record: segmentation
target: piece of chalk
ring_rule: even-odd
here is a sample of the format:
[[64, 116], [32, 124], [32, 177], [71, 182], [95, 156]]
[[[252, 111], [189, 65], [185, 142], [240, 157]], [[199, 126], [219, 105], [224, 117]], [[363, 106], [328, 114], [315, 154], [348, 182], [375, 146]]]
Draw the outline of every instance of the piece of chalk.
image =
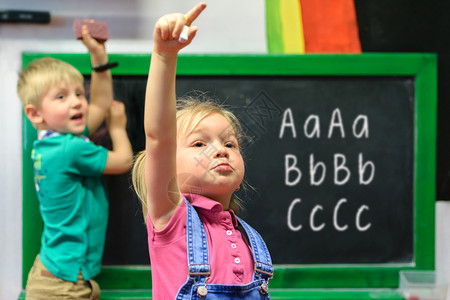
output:
[[185, 25], [184, 25], [183, 29], [179, 37], [179, 42], [185, 43], [188, 39], [189, 27]]

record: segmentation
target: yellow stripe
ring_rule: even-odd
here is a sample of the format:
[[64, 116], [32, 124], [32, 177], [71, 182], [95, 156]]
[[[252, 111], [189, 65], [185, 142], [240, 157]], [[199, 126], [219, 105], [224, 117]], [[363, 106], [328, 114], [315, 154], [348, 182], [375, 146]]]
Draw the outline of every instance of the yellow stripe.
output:
[[280, 0], [280, 14], [282, 26], [282, 33], [284, 45], [284, 53], [289, 54], [300, 54], [305, 53], [303, 28], [301, 17], [301, 13], [300, 0]]

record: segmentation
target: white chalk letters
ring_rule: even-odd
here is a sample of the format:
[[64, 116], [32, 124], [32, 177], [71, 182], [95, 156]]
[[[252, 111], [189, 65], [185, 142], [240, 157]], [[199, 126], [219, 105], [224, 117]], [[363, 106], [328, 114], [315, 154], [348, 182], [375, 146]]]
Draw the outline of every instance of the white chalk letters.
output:
[[[344, 186], [352, 180], [362, 187], [370, 185], [374, 180], [376, 172], [376, 166], [374, 162], [365, 157], [363, 152], [352, 151], [352, 156], [338, 151], [326, 157], [320, 157], [315, 153], [302, 153], [305, 161], [301, 161], [295, 153], [286, 153], [284, 157], [284, 184], [288, 187], [296, 187], [303, 182], [312, 187], [319, 187], [326, 184], [331, 184], [335, 186]], [[369, 139], [369, 119], [367, 115], [360, 114], [345, 124], [352, 124], [351, 128], [344, 127], [343, 115], [340, 108], [335, 108], [331, 113], [326, 123], [321, 123], [319, 115], [311, 114], [304, 119], [301, 133], [307, 139]], [[341, 213], [345, 210], [349, 200], [341, 198], [331, 207], [325, 207], [319, 204], [314, 205], [309, 214], [309, 228], [313, 231], [320, 231], [329, 225], [339, 232], [346, 231], [351, 227], [361, 232], [368, 231], [372, 227], [368, 215], [371, 207], [362, 203], [354, 213], [355, 217], [353, 224], [347, 224], [340, 220]], [[283, 114], [279, 134], [279, 139], [287, 138], [298, 139], [296, 124], [292, 108], [286, 108]], [[304, 225], [299, 223], [294, 224], [293, 217], [300, 208], [301, 198], [294, 198], [287, 209], [287, 226], [292, 231], [300, 231]], [[333, 210], [326, 215], [333, 215], [328, 222], [323, 221], [323, 217], [319, 218], [327, 210]], [[328, 127], [326, 136], [321, 136], [321, 128]]]

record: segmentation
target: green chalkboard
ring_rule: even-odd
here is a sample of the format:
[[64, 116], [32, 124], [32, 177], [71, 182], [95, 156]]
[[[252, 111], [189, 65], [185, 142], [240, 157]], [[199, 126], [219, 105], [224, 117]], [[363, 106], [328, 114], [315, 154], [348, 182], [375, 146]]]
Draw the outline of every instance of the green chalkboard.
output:
[[[259, 231], [266, 241], [273, 257], [276, 271], [271, 288], [395, 288], [398, 283], [398, 271], [404, 269], [434, 269], [435, 148], [436, 130], [436, 56], [432, 54], [364, 54], [359, 55], [302, 55], [298, 56], [254, 55], [181, 55], [178, 66], [177, 95], [181, 96], [194, 90], [200, 90], [230, 106], [243, 123], [248, 138], [245, 143], [246, 179], [255, 188], [242, 193], [247, 210], [241, 215]], [[151, 288], [146, 235], [138, 202], [130, 187], [129, 175], [117, 177], [106, 177], [110, 192], [110, 218], [102, 273], [98, 279], [103, 288]], [[145, 85], [150, 59], [149, 55], [121, 55], [110, 55], [110, 61], [119, 61], [119, 68], [113, 69], [115, 98], [126, 103], [128, 119], [128, 132], [135, 151], [144, 149], [144, 136], [142, 126]], [[37, 225], [40, 221], [32, 179], [32, 169], [29, 154], [36, 133], [24, 118], [24, 220], [23, 285], [32, 262], [39, 249], [40, 229]], [[34, 58], [50, 55], [73, 64], [85, 75], [88, 85], [90, 68], [88, 56], [83, 54], [45, 54], [27, 53], [23, 55], [25, 65]]]

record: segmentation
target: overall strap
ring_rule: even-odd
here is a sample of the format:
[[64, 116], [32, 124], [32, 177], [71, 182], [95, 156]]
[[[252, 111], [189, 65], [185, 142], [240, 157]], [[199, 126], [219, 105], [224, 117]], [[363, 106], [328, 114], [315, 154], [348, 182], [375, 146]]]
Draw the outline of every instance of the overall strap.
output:
[[205, 229], [195, 209], [186, 198], [185, 199], [187, 209], [186, 218], [186, 229], [187, 247], [188, 269], [189, 278], [193, 279], [194, 283], [197, 287], [206, 285], [206, 281], [210, 274], [210, 270], [207, 238]]
[[[237, 216], [238, 221], [244, 228], [248, 236], [251, 248], [252, 248], [255, 264], [255, 277], [256, 275], [260, 276], [267, 281], [273, 277], [273, 271], [274, 271], [270, 254], [264, 241], [258, 232], [255, 230], [244, 221]], [[257, 279], [258, 277], [254, 278]]]

